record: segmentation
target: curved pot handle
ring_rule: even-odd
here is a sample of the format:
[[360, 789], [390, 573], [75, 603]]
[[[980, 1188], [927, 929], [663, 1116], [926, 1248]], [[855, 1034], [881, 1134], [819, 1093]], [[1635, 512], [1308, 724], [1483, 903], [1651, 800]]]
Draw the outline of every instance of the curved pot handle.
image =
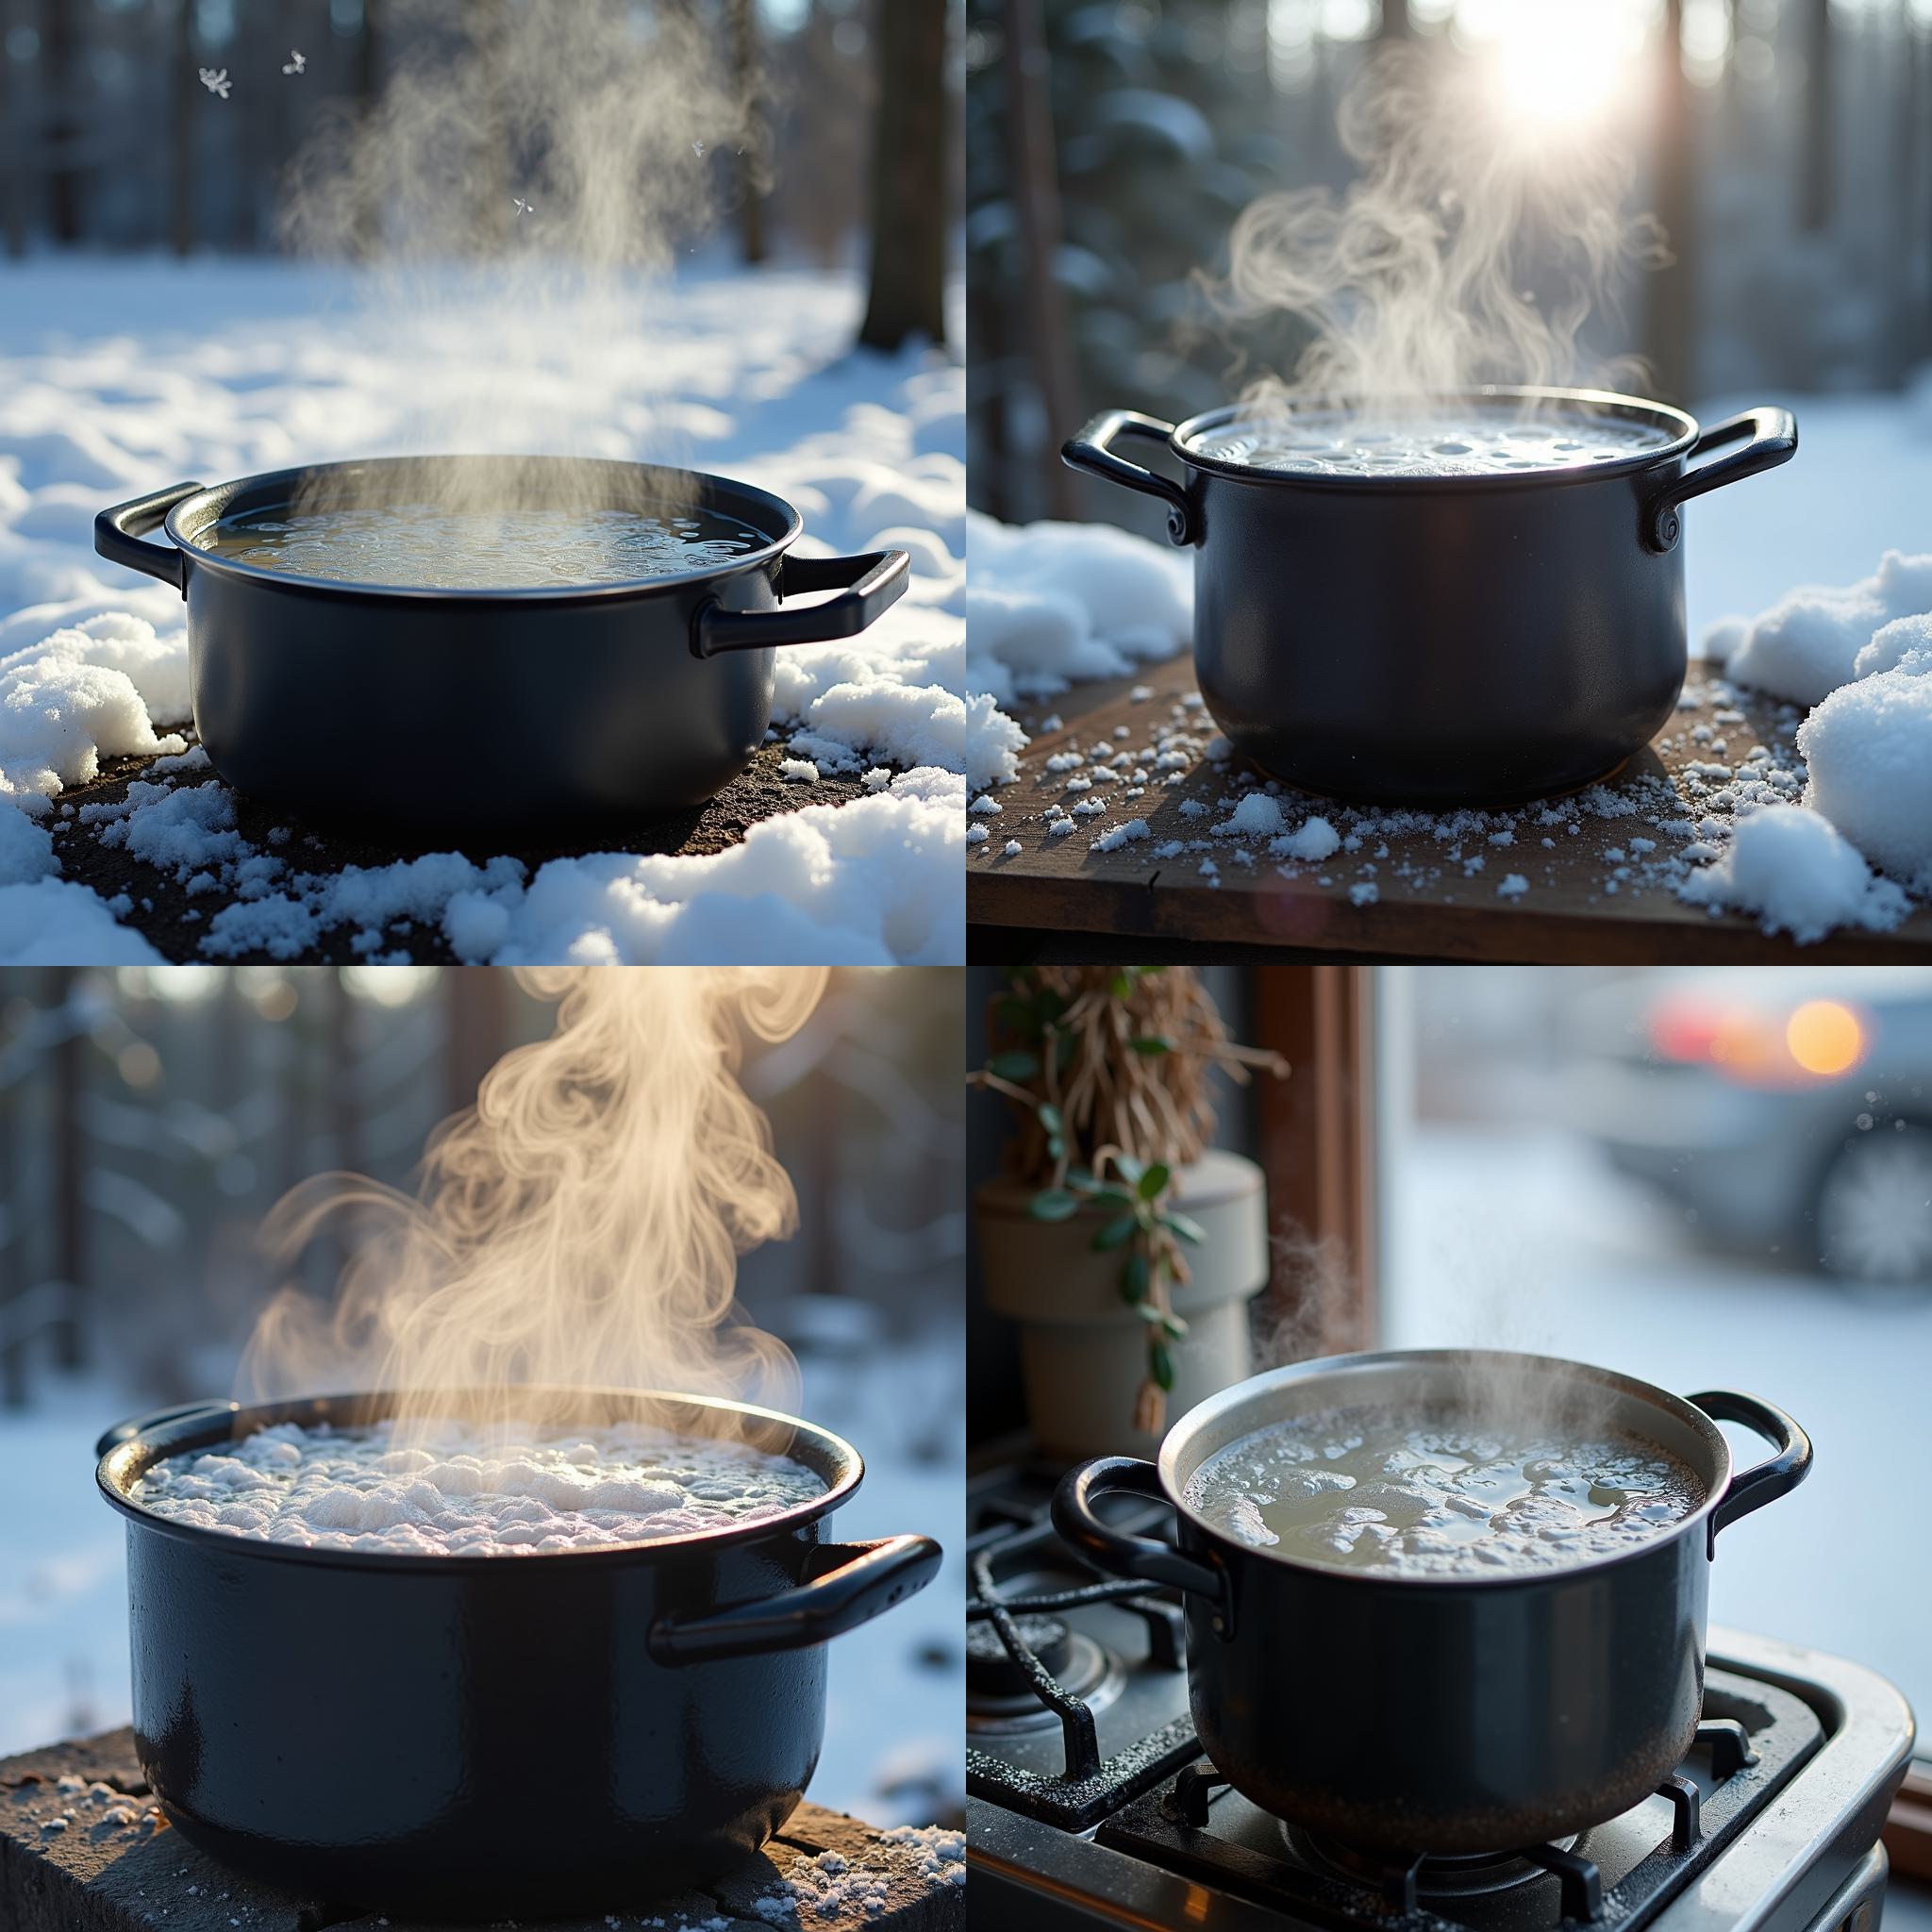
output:
[[780, 645], [836, 641], [864, 631], [905, 592], [908, 580], [909, 553], [894, 549], [851, 558], [811, 558], [786, 557], [781, 567], [780, 597], [832, 589], [842, 592], [822, 604], [802, 608], [728, 612], [712, 600], [701, 607], [694, 619], [691, 649], [698, 658], [708, 658], [724, 651], [763, 649]]
[[102, 1435], [95, 1444], [95, 1457], [98, 1460], [122, 1444], [167, 1424], [187, 1419], [208, 1420], [238, 1412], [240, 1406], [237, 1402], [205, 1399], [162, 1408], [119, 1424]]
[[741, 1602], [688, 1618], [660, 1617], [651, 1625], [646, 1641], [650, 1656], [659, 1664], [675, 1666], [812, 1646], [861, 1625], [924, 1588], [937, 1573], [943, 1556], [940, 1544], [925, 1536], [903, 1535], [874, 1541], [817, 1546], [808, 1562], [808, 1581], [774, 1596]]
[[158, 544], [142, 541], [142, 533], [158, 527], [173, 508], [203, 489], [202, 483], [192, 481], [180, 483], [104, 510], [95, 517], [94, 541], [97, 553], [113, 561], [142, 572], [175, 587], [186, 595], [185, 555], [172, 543]]
[[1776, 1455], [1734, 1475], [1710, 1519], [1710, 1539], [1733, 1522], [1794, 1489], [1809, 1473], [1813, 1457], [1812, 1443], [1804, 1429], [1784, 1411], [1762, 1400], [1738, 1391], [1715, 1391], [1687, 1398], [1712, 1419], [1743, 1424], [1777, 1445]]
[[1155, 497], [1166, 506], [1169, 535], [1176, 545], [1186, 546], [1197, 541], [1192, 507], [1184, 487], [1114, 453], [1110, 444], [1121, 436], [1138, 436], [1165, 441], [1173, 436], [1174, 425], [1136, 411], [1109, 410], [1093, 418], [1061, 448], [1062, 460], [1069, 466]]
[[1674, 546], [1682, 531], [1677, 507], [1689, 499], [1788, 461], [1796, 453], [1798, 438], [1795, 417], [1783, 408], [1764, 405], [1703, 430], [1688, 454], [1687, 460], [1748, 436], [1744, 448], [1700, 468], [1687, 470], [1659, 490], [1648, 510], [1644, 540], [1653, 550], [1665, 553]]
[[1103, 1521], [1093, 1507], [1095, 1498], [1106, 1493], [1126, 1493], [1163, 1503], [1168, 1500], [1155, 1464], [1134, 1457], [1104, 1457], [1078, 1465], [1060, 1481], [1052, 1497], [1051, 1515], [1056, 1529], [1091, 1566], [1112, 1574], [1191, 1592], [1208, 1599], [1213, 1605], [1215, 1628], [1224, 1635], [1231, 1619], [1227, 1580], [1224, 1571], [1187, 1555], [1170, 1543], [1120, 1531]]

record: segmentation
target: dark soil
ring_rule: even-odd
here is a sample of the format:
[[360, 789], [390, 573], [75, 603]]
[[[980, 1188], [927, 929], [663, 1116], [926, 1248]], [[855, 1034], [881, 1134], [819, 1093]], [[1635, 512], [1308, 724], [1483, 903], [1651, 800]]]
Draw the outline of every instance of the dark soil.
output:
[[[316, 824], [236, 794], [236, 825], [250, 846], [284, 858], [294, 873], [330, 873], [348, 866], [379, 867], [455, 849], [478, 866], [505, 853], [523, 861], [532, 874], [547, 860], [596, 852], [691, 856], [719, 853], [741, 841], [755, 824], [809, 805], [841, 804], [867, 794], [858, 777], [824, 775], [814, 784], [790, 784], [779, 775], [779, 764], [790, 754], [782, 742], [761, 745], [748, 769], [703, 808], [628, 828], [628, 836], [604, 836], [591, 843], [533, 844], [496, 840], [396, 842], [369, 828]], [[76, 817], [49, 820], [63, 878], [90, 887], [108, 900], [125, 892], [134, 903], [122, 923], [139, 931], [170, 961], [196, 961], [199, 940], [217, 912], [236, 899], [226, 889], [189, 895], [172, 874], [99, 841], [76, 815], [85, 805], [120, 801], [131, 782], [144, 778], [154, 756], [105, 759], [95, 780], [62, 790], [58, 804], [74, 806]], [[383, 950], [405, 949], [421, 963], [456, 963], [441, 928], [410, 921], [385, 931]], [[351, 948], [358, 927], [346, 923], [325, 933], [315, 953], [304, 957], [315, 963], [356, 964], [366, 957]], [[176, 774], [176, 786], [205, 784], [211, 772]], [[268, 833], [285, 826], [292, 836], [284, 843], [270, 844]], [[266, 954], [242, 954], [240, 963], [272, 963]], [[192, 726], [171, 727], [193, 744]]]

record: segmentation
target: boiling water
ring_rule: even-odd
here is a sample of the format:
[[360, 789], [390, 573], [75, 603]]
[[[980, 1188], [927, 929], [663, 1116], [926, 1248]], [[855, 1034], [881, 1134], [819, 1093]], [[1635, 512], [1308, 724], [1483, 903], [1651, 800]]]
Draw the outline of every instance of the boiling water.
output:
[[819, 1475], [793, 1460], [711, 1440], [681, 1437], [640, 1424], [619, 1424], [591, 1433], [488, 1432], [453, 1423], [437, 1427], [434, 1451], [398, 1445], [388, 1423], [358, 1430], [275, 1424], [217, 1450], [191, 1452], [158, 1461], [132, 1485], [130, 1500], [155, 1515], [237, 1536], [311, 1547], [437, 1554], [518, 1554], [649, 1541], [726, 1528], [776, 1516], [824, 1493]]
[[453, 510], [431, 505], [388, 505], [295, 513], [281, 509], [225, 518], [200, 538], [201, 547], [226, 560], [331, 580], [416, 588], [508, 589], [631, 581], [724, 565], [768, 541], [748, 525], [707, 509], [664, 516], [625, 509], [547, 508], [499, 512]]
[[1601, 1432], [1584, 1440], [1552, 1430], [1474, 1424], [1447, 1416], [1424, 1427], [1403, 1419], [1356, 1409], [1294, 1419], [1253, 1433], [1212, 1457], [1189, 1482], [1184, 1498], [1199, 1515], [1240, 1541], [1302, 1560], [1401, 1574], [1476, 1575], [1560, 1566], [1621, 1551], [1655, 1536], [1697, 1508], [1704, 1488], [1689, 1467], [1655, 1443]]
[[1661, 447], [1674, 439], [1671, 431], [1660, 426], [1578, 411], [1525, 418], [1498, 411], [1404, 420], [1357, 419], [1337, 412], [1315, 412], [1278, 423], [1228, 425], [1196, 439], [1192, 446], [1202, 455], [1226, 462], [1273, 472], [1347, 476], [1457, 477], [1582, 468]]

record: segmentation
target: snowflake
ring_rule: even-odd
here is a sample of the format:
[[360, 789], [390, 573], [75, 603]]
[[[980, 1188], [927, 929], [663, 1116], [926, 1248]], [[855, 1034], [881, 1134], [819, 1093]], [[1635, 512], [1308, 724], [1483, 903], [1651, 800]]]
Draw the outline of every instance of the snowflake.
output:
[[201, 83], [211, 92], [225, 100], [228, 96], [232, 85], [225, 68], [218, 70], [204, 67], [198, 70]]
[[302, 75], [306, 68], [306, 57], [298, 50], [291, 50], [290, 61], [282, 66], [283, 75]]
[[691, 143], [692, 152], [698, 158], [702, 158], [706, 151], [705, 143], [700, 140], [694, 140]]
[[513, 202], [518, 216], [525, 215], [533, 211], [533, 205], [521, 198], [513, 196]]

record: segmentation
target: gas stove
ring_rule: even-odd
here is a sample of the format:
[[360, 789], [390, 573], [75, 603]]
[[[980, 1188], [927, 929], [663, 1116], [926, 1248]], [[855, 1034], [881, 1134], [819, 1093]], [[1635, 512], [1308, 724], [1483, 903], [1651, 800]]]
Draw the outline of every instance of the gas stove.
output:
[[[1024, 1464], [987, 1472], [969, 1489], [968, 1803], [974, 1918], [1012, 1932], [1113, 1926], [1257, 1932], [1289, 1926], [1348, 1932], [1876, 1932], [1888, 1865], [1877, 1836], [1912, 1749], [1912, 1714], [1885, 1679], [1842, 1659], [1724, 1628], [1711, 1630], [1703, 1722], [1691, 1752], [1652, 1797], [1571, 1838], [1498, 1856], [1383, 1865], [1264, 1813], [1221, 1779], [1200, 1751], [1189, 1712], [1181, 1613], [1170, 1592], [1094, 1575], [1055, 1534], [1046, 1508], [1058, 1470]], [[1163, 1534], [1163, 1508], [1117, 1499], [1122, 1527]]]

